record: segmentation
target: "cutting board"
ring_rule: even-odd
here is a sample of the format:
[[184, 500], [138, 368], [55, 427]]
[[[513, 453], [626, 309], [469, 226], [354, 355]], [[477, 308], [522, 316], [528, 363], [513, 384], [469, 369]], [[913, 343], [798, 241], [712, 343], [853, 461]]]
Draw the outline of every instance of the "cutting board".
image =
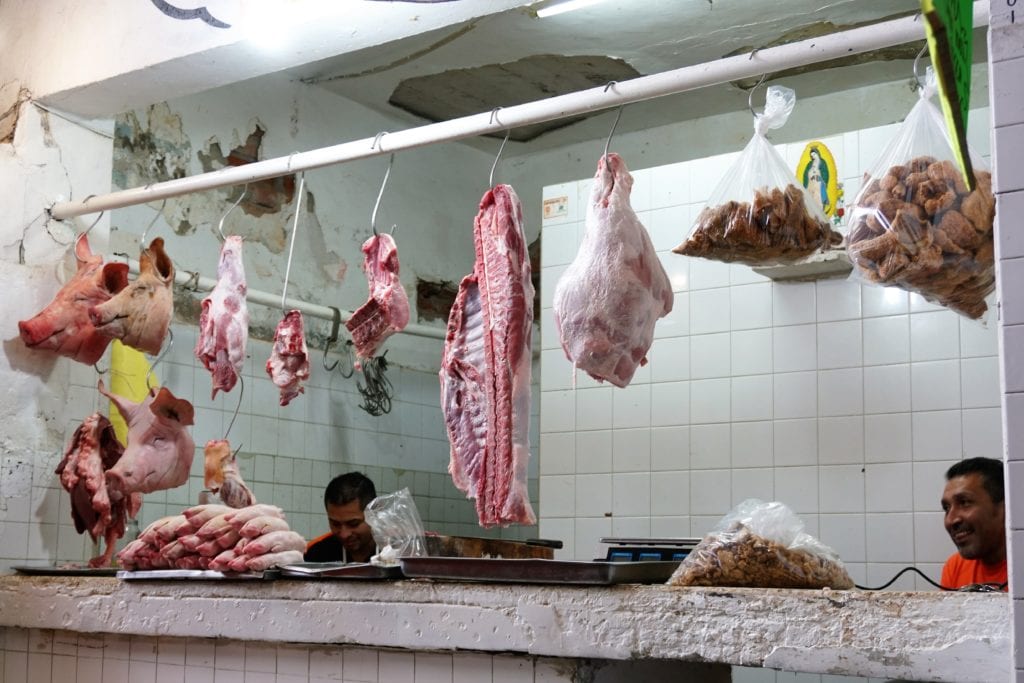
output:
[[507, 559], [554, 559], [554, 549], [548, 546], [517, 541], [460, 536], [438, 535], [425, 535], [428, 556], [477, 558], [488, 557], [499, 557]]

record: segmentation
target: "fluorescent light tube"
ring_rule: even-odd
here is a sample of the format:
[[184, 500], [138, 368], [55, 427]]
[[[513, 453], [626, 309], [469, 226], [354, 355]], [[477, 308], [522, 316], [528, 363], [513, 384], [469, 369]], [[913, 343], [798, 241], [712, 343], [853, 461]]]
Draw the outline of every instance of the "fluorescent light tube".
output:
[[598, 4], [601, 0], [566, 0], [566, 1], [545, 7], [541, 9], [537, 10], [537, 17], [542, 18], [552, 16]]

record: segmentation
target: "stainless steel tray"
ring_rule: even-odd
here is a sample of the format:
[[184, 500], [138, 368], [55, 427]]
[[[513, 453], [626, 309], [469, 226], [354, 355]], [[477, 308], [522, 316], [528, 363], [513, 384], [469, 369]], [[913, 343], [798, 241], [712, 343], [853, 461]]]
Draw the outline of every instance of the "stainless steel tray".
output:
[[322, 579], [343, 579], [376, 580], [399, 579], [404, 577], [400, 566], [390, 566], [386, 567], [365, 563], [345, 563], [337, 562], [315, 563], [310, 562], [286, 565], [279, 568], [282, 576], [293, 578]]
[[35, 566], [17, 566], [11, 567], [18, 573], [27, 575], [48, 576], [81, 576], [104, 577], [115, 577], [119, 569], [112, 567], [93, 568], [89, 567], [64, 567], [37, 565]]
[[124, 580], [166, 580], [170, 579], [177, 580], [258, 580], [264, 578], [264, 572], [255, 572], [237, 573], [208, 570], [161, 569], [157, 570], [149, 570], [117, 571], [116, 578]]
[[567, 561], [536, 559], [506, 559], [427, 557], [401, 558], [402, 572], [407, 578], [429, 578], [433, 579], [486, 582], [553, 584], [608, 585], [627, 583], [665, 583], [680, 562], [651, 561], [647, 562], [601, 562]]

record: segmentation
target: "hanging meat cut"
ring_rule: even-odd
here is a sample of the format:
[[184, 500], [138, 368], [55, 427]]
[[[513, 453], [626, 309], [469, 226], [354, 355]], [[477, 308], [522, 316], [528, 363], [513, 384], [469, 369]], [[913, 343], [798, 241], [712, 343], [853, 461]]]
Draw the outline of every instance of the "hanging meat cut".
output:
[[527, 468], [529, 453], [531, 346], [534, 289], [532, 285], [529, 257], [522, 222], [522, 210], [518, 197], [509, 185], [498, 185], [484, 195], [474, 225], [475, 260], [473, 272], [462, 280], [449, 318], [440, 374], [441, 399], [451, 450], [449, 470], [457, 487], [475, 500], [479, 521], [485, 527], [512, 523], [533, 524], [536, 520], [527, 493]]
[[103, 415], [97, 413], [87, 417], [76, 430], [62, 460], [56, 469], [63, 487], [71, 495], [71, 511], [76, 530], [80, 533], [88, 531], [94, 542], [102, 537], [105, 542], [105, 553], [89, 560], [90, 567], [102, 567], [109, 565], [117, 539], [124, 536], [127, 518], [137, 516], [142, 504], [141, 494], [136, 493], [113, 500], [108, 492], [105, 473], [115, 466], [122, 456], [124, 448], [117, 440], [111, 422]]
[[148, 493], [158, 490], [172, 489], [187, 482], [194, 455], [194, 442], [186, 427], [193, 424], [194, 411], [192, 404], [185, 400], [176, 398], [166, 387], [151, 391], [143, 403], [136, 403], [107, 391], [101, 379], [98, 384], [99, 392], [110, 399], [122, 414], [128, 426], [127, 448], [118, 463], [106, 472], [107, 487], [112, 500], [135, 493]]
[[235, 454], [232, 450], [227, 440], [212, 440], [207, 442], [204, 448], [204, 485], [210, 492], [217, 493], [224, 504], [232, 508], [243, 508], [256, 503], [255, 496], [242, 480]]
[[370, 297], [351, 317], [346, 323], [346, 327], [352, 335], [357, 357], [367, 359], [375, 356], [380, 346], [389, 336], [404, 329], [409, 322], [410, 312], [408, 299], [399, 279], [399, 263], [396, 245], [390, 234], [374, 234], [362, 246], [364, 257], [364, 268], [369, 285]]
[[292, 400], [304, 391], [303, 382], [309, 379], [310, 371], [307, 347], [304, 335], [304, 326], [301, 312], [297, 310], [289, 310], [276, 328], [272, 354], [266, 365], [266, 370], [273, 382], [280, 390], [279, 404], [286, 407]]
[[39, 313], [29, 320], [18, 323], [21, 340], [31, 348], [52, 351], [86, 364], [95, 364], [101, 357], [111, 340], [108, 336], [98, 333], [89, 316], [90, 307], [106, 302], [128, 285], [128, 264], [119, 263], [103, 264], [102, 256], [91, 253], [87, 238], [84, 233], [76, 242], [75, 253], [78, 267], [76, 273], [58, 292], [52, 301]]
[[610, 382], [619, 387], [627, 387], [638, 367], [646, 364], [656, 321], [671, 312], [673, 304], [672, 287], [645, 229], [630, 206], [629, 199], [633, 180], [621, 158], [615, 153], [601, 158], [592, 188], [586, 219], [586, 232], [576, 257], [558, 281], [554, 294], [554, 317], [563, 349], [571, 362], [597, 380]]
[[138, 277], [107, 302], [90, 307], [88, 315], [100, 334], [120, 340], [127, 345], [152, 355], [158, 354], [166, 336], [173, 312], [173, 297], [174, 265], [163, 248], [163, 239], [158, 237], [140, 255], [140, 273]]
[[218, 280], [210, 295], [202, 300], [199, 324], [199, 335], [194, 353], [212, 375], [212, 398], [216, 397], [218, 391], [230, 392], [242, 371], [246, 356], [246, 346], [248, 338], [249, 316], [246, 303], [247, 288], [242, 257], [242, 238], [238, 236], [227, 236], [221, 249], [217, 272]]

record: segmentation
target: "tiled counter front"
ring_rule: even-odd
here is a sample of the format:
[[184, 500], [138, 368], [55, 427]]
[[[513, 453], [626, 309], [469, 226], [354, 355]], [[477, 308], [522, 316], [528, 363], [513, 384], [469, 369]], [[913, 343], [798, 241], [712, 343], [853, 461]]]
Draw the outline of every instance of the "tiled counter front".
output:
[[800, 591], [745, 589], [676, 589], [661, 585], [599, 588], [404, 582], [377, 584], [286, 582], [125, 583], [112, 579], [50, 579], [0, 577], [0, 625], [6, 628], [3, 669], [7, 681], [36, 680], [89, 680], [197, 681], [447, 681], [573, 681], [586, 671], [594, 681], [684, 680], [729, 681], [729, 665], [762, 666], [793, 671], [943, 681], [1005, 681], [1009, 670], [1010, 620], [1006, 595]]

